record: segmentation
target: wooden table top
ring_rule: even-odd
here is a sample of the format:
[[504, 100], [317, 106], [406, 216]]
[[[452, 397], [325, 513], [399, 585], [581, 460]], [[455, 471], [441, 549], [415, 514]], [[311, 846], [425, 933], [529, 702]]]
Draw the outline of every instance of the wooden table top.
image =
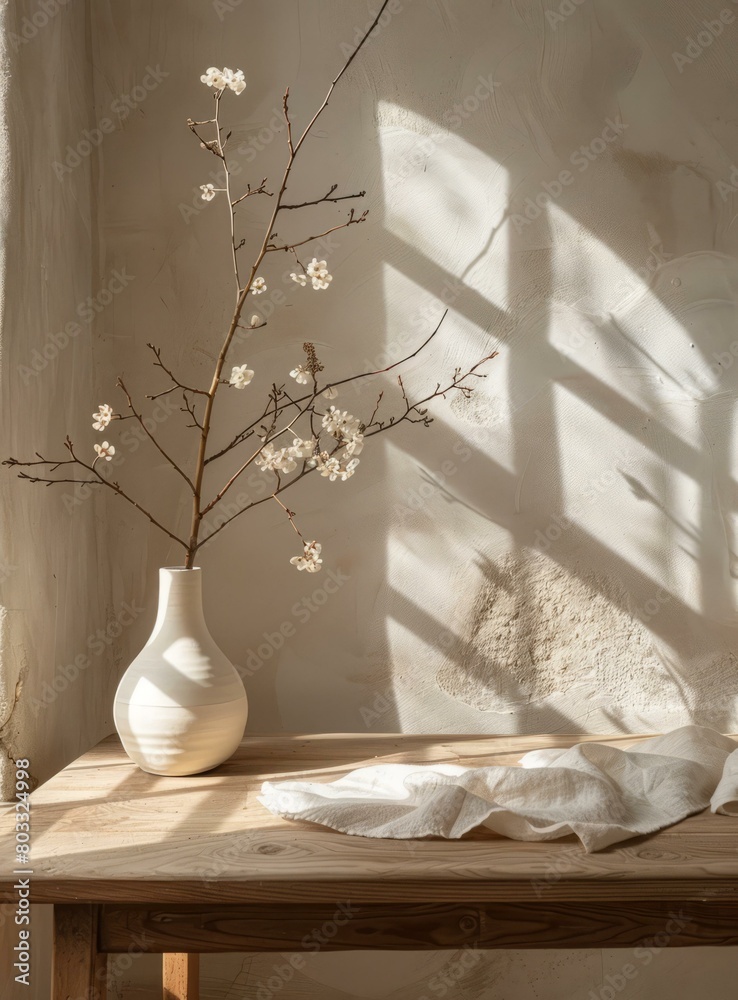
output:
[[[361, 903], [414, 902], [574, 901], [738, 899], [738, 818], [712, 815], [709, 810], [658, 833], [587, 855], [573, 835], [554, 842], [522, 843], [479, 828], [460, 840], [381, 840], [348, 836], [312, 824], [289, 822], [270, 814], [256, 799], [263, 781], [296, 778], [330, 781], [359, 766], [382, 762], [413, 763], [450, 762], [465, 765], [514, 764], [531, 748], [568, 746], [587, 740], [627, 748], [648, 736], [513, 736], [327, 735], [248, 736], [232, 759], [206, 774], [183, 778], [159, 777], [142, 772], [124, 755], [117, 736], [110, 736], [40, 787], [31, 795], [31, 897], [34, 902], [313, 903], [350, 899]], [[5, 807], [0, 820], [0, 899], [14, 902], [14, 811]]]

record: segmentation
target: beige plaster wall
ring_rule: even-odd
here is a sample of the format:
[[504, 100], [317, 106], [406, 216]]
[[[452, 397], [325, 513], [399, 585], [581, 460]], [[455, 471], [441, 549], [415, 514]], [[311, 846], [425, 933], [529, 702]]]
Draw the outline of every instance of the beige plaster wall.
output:
[[[335, 180], [348, 190], [366, 188], [371, 221], [338, 237], [328, 255], [335, 278], [329, 293], [300, 293], [285, 277], [288, 263], [274, 260], [264, 272], [271, 291], [255, 303], [270, 320], [233, 358], [255, 368], [254, 395], [301, 360], [302, 341], [312, 339], [331, 374], [376, 365], [417, 343], [449, 304], [444, 333], [425, 361], [411, 364], [408, 383], [418, 389], [494, 347], [501, 352], [473, 400], [440, 404], [432, 429], [406, 428], [368, 447], [350, 483], [313, 483], [291, 495], [308, 535], [323, 541], [326, 567], [346, 578], [335, 595], [321, 593], [323, 578], [297, 574], [287, 565], [295, 544], [281, 512], [263, 507], [203, 550], [207, 616], [214, 634], [233, 660], [250, 670], [251, 730], [653, 731], [690, 720], [736, 729], [735, 486], [734, 428], [738, 153], [734, 111], [737, 14], [729, 0], [702, 0], [687, 7], [662, 0], [560, 4], [400, 0], [331, 104], [293, 186], [296, 200], [323, 192]], [[214, 168], [185, 127], [186, 116], [207, 118], [210, 106], [198, 76], [210, 64], [244, 68], [249, 89], [226, 104], [245, 182], [275, 177], [285, 153], [278, 108], [286, 84], [296, 118], [304, 121], [371, 12], [367, 3], [97, 0], [90, 17], [91, 57], [66, 68], [90, 74], [93, 115], [82, 121], [105, 132], [82, 203], [97, 205], [89, 250], [98, 280], [116, 270], [136, 276], [95, 321], [94, 346], [108, 385], [121, 373], [139, 393], [154, 391], [145, 342], [153, 339], [188, 380], [205, 378], [219, 344], [230, 296], [221, 204], [198, 202], [198, 189]], [[459, 956], [411, 957], [375, 958], [312, 956], [305, 971], [275, 992], [411, 998], [440, 996], [445, 975], [462, 996], [598, 997], [629, 956], [593, 952], [491, 955], [457, 976]], [[154, 618], [156, 566], [178, 562], [178, 553], [136, 516], [110, 503], [99, 543], [110, 590], [89, 588], [102, 603], [89, 617], [128, 602], [142, 611], [115, 644], [122, 661], [143, 642]], [[736, 957], [727, 952], [664, 952], [639, 965], [631, 996], [729, 997]], [[118, 468], [172, 524], [185, 525], [186, 511], [175, 479], [158, 459], [121, 435]], [[232, 999], [260, 986], [259, 1000], [271, 1000], [275, 960], [232, 956], [203, 963], [207, 996]], [[178, 414], [161, 409], [152, 412], [165, 444], [190, 461], [194, 446], [180, 431]], [[136, 980], [143, 994], [155, 996], [153, 960], [113, 966], [115, 983]], [[390, 381], [378, 379], [364, 396], [342, 396], [342, 405], [363, 416]], [[69, 530], [89, 539], [95, 500], [74, 505]], [[253, 198], [242, 216], [243, 236], [255, 241], [265, 209]], [[84, 434], [87, 419], [61, 378], [53, 386]], [[243, 399], [231, 393], [216, 426], [223, 441]], [[32, 501], [46, 517], [69, 517], [41, 494]], [[296, 635], [277, 650], [268, 640], [288, 621]], [[92, 157], [56, 185], [81, 184]], [[94, 373], [81, 362], [73, 377], [88, 385]], [[304, 222], [336, 218], [332, 209]], [[89, 706], [103, 703], [91, 685]]]

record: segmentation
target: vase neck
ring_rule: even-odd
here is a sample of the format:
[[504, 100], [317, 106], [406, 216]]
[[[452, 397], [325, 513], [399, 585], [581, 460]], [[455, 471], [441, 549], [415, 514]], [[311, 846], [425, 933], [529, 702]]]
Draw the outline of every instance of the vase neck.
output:
[[202, 577], [200, 568], [191, 569], [171, 568], [166, 567], [159, 570], [159, 597], [157, 618], [149, 641], [153, 640], [160, 632], [164, 626], [171, 627], [184, 626], [188, 628], [205, 626], [202, 604]]

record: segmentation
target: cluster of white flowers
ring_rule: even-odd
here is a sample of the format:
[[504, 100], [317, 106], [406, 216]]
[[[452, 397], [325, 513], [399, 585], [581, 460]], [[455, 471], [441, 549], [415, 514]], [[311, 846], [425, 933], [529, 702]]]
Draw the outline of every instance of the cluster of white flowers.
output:
[[253, 370], [248, 369], [247, 364], [239, 366], [234, 366], [229, 380], [230, 384], [236, 388], [241, 389], [247, 386], [251, 381], [255, 374]]
[[298, 384], [307, 384], [310, 380], [311, 374], [307, 368], [299, 364], [295, 368], [290, 371], [290, 376], [295, 379]]
[[313, 456], [317, 442], [313, 438], [307, 439], [295, 438], [292, 445], [288, 450], [293, 457], [303, 459], [308, 459]]
[[99, 431], [104, 430], [110, 423], [114, 415], [113, 408], [108, 404], [99, 404], [99, 411], [93, 414], [93, 429]]
[[296, 459], [311, 459], [314, 454], [317, 442], [313, 439], [303, 439], [294, 437], [292, 446], [275, 449], [271, 443], [264, 445], [255, 463], [265, 471], [290, 473], [296, 468]]
[[307, 275], [312, 279], [312, 285], [315, 290], [327, 289], [332, 280], [332, 276], [327, 269], [327, 263], [325, 260], [319, 261], [315, 257], [307, 267]]
[[330, 283], [333, 279], [332, 275], [328, 272], [326, 260], [319, 261], [315, 257], [306, 267], [306, 273], [291, 273], [290, 276], [293, 281], [302, 287], [305, 287], [309, 278], [315, 290], [327, 289]]
[[321, 476], [329, 478], [329, 482], [338, 479], [345, 481], [353, 475], [359, 463], [359, 459], [355, 458], [350, 459], [347, 463], [343, 464], [341, 459], [326, 452], [322, 452], [316, 457], [315, 464], [319, 471]]
[[253, 282], [251, 288], [251, 293], [255, 295], [261, 294], [267, 290], [267, 286], [264, 277], [256, 277]]
[[331, 406], [328, 412], [323, 416], [322, 423], [323, 428], [343, 445], [347, 454], [353, 456], [359, 455], [363, 447], [363, 437], [360, 420], [346, 411], [342, 411], [335, 406]]
[[95, 443], [94, 448], [97, 456], [96, 460], [102, 458], [110, 462], [115, 453], [115, 447], [105, 440], [100, 444]]
[[288, 448], [275, 449], [272, 444], [267, 444], [262, 449], [256, 459], [256, 464], [265, 471], [282, 472], [288, 473], [292, 471], [296, 468], [296, 463], [290, 449]]
[[221, 70], [215, 67], [210, 67], [201, 77], [201, 82], [217, 90], [222, 91], [228, 88], [238, 95], [241, 94], [246, 87], [245, 77], [242, 70], [238, 70], [234, 71], [226, 67]]
[[290, 563], [295, 566], [300, 571], [304, 570], [310, 573], [314, 573], [320, 571], [322, 560], [320, 556], [322, 548], [321, 544], [315, 541], [305, 541], [303, 546], [304, 552], [303, 556], [298, 556], [290, 558]]

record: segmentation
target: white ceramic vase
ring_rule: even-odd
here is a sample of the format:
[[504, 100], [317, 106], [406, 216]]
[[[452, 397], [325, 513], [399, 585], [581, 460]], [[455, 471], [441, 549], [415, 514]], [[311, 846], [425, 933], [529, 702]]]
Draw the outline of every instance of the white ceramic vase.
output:
[[248, 713], [247, 697], [239, 674], [214, 641], [207, 628], [202, 610], [202, 578], [200, 569], [161, 568], [158, 614], [153, 631], [146, 645], [124, 673], [117, 690], [114, 705], [114, 721], [125, 751], [142, 770], [155, 774], [173, 776], [191, 775], [211, 769], [229, 758], [235, 751], [243, 735]]

